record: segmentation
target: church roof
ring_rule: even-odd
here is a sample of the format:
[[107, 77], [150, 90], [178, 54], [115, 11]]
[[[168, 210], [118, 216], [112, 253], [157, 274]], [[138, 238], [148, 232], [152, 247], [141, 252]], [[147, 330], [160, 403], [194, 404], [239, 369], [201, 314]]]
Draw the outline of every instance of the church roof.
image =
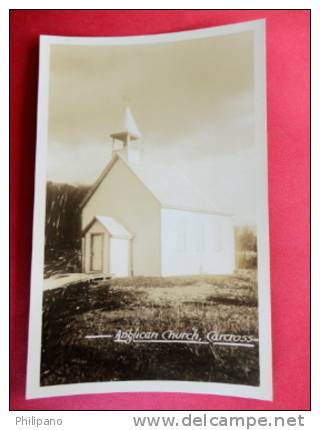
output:
[[93, 218], [93, 219], [86, 227], [82, 234], [84, 234], [88, 231], [95, 221], [98, 221], [108, 232], [112, 237], [119, 238], [131, 238], [132, 236], [125, 227], [118, 222], [113, 218], [108, 216], [104, 216], [98, 215]]
[[110, 161], [88, 193], [80, 206], [83, 208], [118, 159], [121, 159], [127, 166], [152, 194], [162, 207], [189, 211], [193, 211], [224, 215], [232, 215], [217, 211], [210, 199], [200, 190], [194, 185], [190, 179], [172, 167], [159, 164], [150, 163], [148, 164], [142, 162], [137, 164], [129, 163], [127, 159], [120, 153], [115, 153]]

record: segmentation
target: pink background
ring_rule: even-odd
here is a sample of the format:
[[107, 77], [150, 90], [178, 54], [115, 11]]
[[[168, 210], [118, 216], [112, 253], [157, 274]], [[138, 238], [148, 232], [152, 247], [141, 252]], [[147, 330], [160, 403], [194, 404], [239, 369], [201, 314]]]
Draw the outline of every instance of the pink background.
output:
[[[242, 10], [206, 10], [114, 11], [70, 10], [36, 11], [11, 11], [11, 59], [11, 106], [11, 257], [11, 409], [114, 409], [205, 409], [209, 410], [284, 409], [309, 409], [309, 404], [309, 155], [309, 43], [310, 11]], [[25, 400], [26, 361], [31, 254], [32, 217], [36, 116], [38, 51], [38, 38], [40, 34], [75, 36], [117, 36], [162, 33], [202, 28], [262, 18], [266, 18], [267, 36], [267, 73], [269, 184], [271, 258], [272, 329], [273, 337], [274, 401], [270, 402], [209, 395], [153, 393], [87, 395], [35, 400]]]

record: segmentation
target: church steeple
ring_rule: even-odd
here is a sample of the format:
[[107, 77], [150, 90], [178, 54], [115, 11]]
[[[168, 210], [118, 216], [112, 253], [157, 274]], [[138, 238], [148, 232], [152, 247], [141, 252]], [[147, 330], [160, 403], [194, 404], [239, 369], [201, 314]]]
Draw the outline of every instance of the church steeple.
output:
[[132, 113], [128, 105], [125, 110], [122, 127], [121, 131], [111, 134], [112, 142], [112, 151], [118, 151], [125, 155], [128, 161], [131, 162], [136, 163], [140, 161], [141, 152], [139, 143], [135, 142], [141, 137], [141, 134], [136, 123]]

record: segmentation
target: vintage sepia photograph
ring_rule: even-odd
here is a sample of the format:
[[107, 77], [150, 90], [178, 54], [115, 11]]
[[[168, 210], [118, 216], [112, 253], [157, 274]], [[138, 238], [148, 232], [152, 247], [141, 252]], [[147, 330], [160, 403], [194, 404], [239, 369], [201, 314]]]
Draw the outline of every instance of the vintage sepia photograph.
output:
[[28, 397], [110, 391], [194, 391], [270, 399], [272, 395], [269, 286], [269, 256], [265, 119], [264, 22], [256, 22], [163, 35], [114, 38], [74, 38], [45, 36], [41, 38], [37, 150], [37, 162], [28, 375]]

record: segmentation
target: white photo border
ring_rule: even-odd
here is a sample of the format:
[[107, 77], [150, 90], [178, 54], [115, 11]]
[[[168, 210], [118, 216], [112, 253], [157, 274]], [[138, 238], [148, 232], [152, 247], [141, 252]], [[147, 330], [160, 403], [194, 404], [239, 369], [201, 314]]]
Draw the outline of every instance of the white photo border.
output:
[[[38, 88], [37, 131], [34, 210], [33, 221], [33, 235], [28, 349], [26, 399], [81, 394], [127, 392], [177, 392], [211, 394], [268, 400], [272, 401], [272, 362], [270, 286], [269, 242], [268, 191], [266, 111], [265, 19], [203, 29], [153, 35], [126, 37], [82, 37], [40, 36], [39, 82]], [[42, 315], [44, 251], [45, 217], [48, 123], [50, 55], [50, 44], [99, 46], [118, 45], [154, 44], [211, 37], [238, 33], [252, 30], [254, 34], [254, 46], [255, 142], [260, 164], [265, 167], [260, 170], [259, 185], [257, 224], [258, 256], [259, 347], [260, 386], [254, 386], [209, 382], [165, 381], [128, 381], [83, 383], [40, 386], [41, 333]]]

